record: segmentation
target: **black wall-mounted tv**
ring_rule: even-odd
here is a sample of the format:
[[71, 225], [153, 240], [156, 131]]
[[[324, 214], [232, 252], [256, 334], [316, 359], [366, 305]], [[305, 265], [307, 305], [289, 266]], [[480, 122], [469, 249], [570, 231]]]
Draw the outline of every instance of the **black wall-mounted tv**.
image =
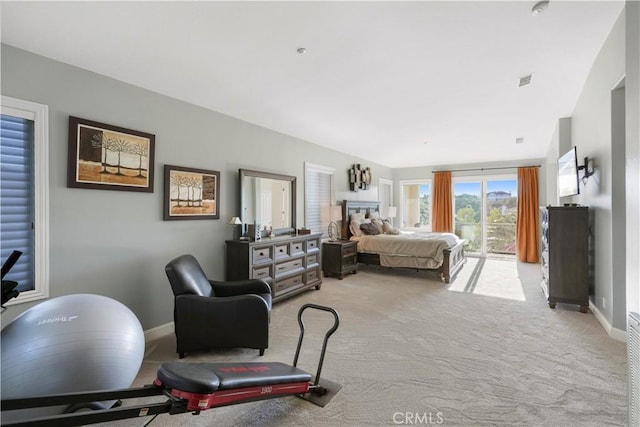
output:
[[579, 194], [579, 177], [578, 172], [577, 151], [575, 145], [574, 147], [558, 159], [558, 197], [565, 197]]

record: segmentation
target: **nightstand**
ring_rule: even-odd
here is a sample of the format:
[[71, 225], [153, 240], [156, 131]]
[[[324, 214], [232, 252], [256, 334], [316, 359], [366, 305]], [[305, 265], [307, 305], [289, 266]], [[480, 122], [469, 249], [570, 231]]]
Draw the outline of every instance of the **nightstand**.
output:
[[327, 241], [322, 243], [322, 269], [325, 276], [336, 275], [341, 281], [346, 273], [356, 274], [358, 269], [357, 256], [357, 241], [343, 240]]

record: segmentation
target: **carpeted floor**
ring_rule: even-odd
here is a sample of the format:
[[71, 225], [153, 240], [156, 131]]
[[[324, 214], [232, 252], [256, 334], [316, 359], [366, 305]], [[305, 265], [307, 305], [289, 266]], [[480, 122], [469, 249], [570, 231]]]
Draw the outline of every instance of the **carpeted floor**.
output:
[[[339, 280], [325, 277], [321, 291], [312, 291], [274, 305], [272, 314], [270, 347], [262, 359], [256, 350], [232, 349], [189, 355], [185, 362], [220, 361], [273, 361], [292, 362], [298, 336], [297, 311], [302, 304], [309, 302], [331, 306], [341, 314], [341, 326], [330, 340], [322, 376], [341, 384], [343, 388], [327, 406], [322, 408], [293, 396], [214, 409], [199, 414], [159, 415], [151, 426], [348, 426], [437, 424], [447, 426], [626, 426], [627, 396], [625, 344], [609, 338], [593, 315], [580, 313], [575, 306], [559, 304], [555, 311], [547, 307], [540, 286], [539, 266], [500, 260], [470, 258], [452, 285], [443, 284], [431, 273], [362, 266], [358, 274]], [[299, 366], [314, 374], [324, 331], [331, 321], [328, 313], [309, 313], [306, 321], [307, 331]], [[149, 344], [143, 366], [136, 381], [137, 386], [153, 381], [158, 363], [177, 359], [172, 335]], [[142, 418], [110, 424], [126, 426], [141, 425], [148, 420]]]

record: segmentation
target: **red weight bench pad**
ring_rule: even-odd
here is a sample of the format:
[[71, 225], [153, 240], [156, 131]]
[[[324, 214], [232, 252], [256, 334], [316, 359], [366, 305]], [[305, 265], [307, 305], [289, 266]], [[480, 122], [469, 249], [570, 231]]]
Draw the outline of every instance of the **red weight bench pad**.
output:
[[198, 363], [168, 362], [160, 365], [154, 384], [168, 389], [171, 395], [181, 399], [187, 400], [187, 411], [199, 411], [215, 407], [255, 400], [265, 399], [281, 395], [303, 394], [308, 392], [311, 379], [310, 374], [298, 368], [279, 362], [255, 363]]

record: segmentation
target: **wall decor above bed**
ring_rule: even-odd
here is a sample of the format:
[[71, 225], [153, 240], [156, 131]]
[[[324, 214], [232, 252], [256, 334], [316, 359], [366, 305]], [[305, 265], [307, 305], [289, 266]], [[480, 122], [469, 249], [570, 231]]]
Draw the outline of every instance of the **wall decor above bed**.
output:
[[362, 166], [359, 164], [354, 164], [349, 170], [349, 176], [350, 190], [352, 191], [365, 190], [369, 189], [372, 180], [370, 168]]

